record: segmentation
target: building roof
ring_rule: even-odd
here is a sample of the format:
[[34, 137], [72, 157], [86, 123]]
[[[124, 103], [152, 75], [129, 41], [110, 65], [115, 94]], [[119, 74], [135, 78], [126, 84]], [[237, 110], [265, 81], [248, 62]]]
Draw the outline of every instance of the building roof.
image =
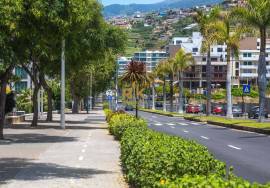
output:
[[239, 44], [239, 50], [257, 50], [257, 38], [255, 37], [248, 37], [243, 39], [242, 39]]

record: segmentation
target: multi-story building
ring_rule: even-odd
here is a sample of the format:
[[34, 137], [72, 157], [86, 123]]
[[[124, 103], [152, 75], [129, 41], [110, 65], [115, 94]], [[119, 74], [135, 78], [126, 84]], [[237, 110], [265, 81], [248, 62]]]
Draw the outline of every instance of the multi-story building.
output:
[[[203, 38], [199, 32], [194, 32], [191, 37], [176, 37], [172, 39], [172, 44], [168, 46], [167, 50], [170, 56], [171, 57], [175, 56], [176, 52], [181, 48], [185, 50], [186, 53], [192, 53], [195, 60], [195, 64], [185, 71], [184, 76], [184, 87], [192, 89], [205, 88], [207, 79], [206, 74], [207, 54], [201, 53]], [[222, 44], [220, 45], [215, 45], [211, 46], [211, 78], [213, 87], [225, 87], [226, 83], [226, 73], [227, 69], [226, 67], [227, 63], [226, 54], [226, 46]]]
[[163, 60], [167, 58], [168, 56], [167, 52], [163, 51], [142, 51], [144, 52], [139, 52], [135, 53], [133, 59], [136, 61], [144, 62], [146, 65], [147, 72], [149, 72], [153, 71], [158, 63]]
[[117, 61], [118, 69], [118, 76], [122, 76], [124, 74], [126, 67], [128, 64], [129, 63], [130, 63], [132, 58], [128, 57], [120, 57], [120, 59], [119, 57]]
[[[240, 50], [239, 57], [236, 61], [236, 65], [239, 69], [236, 69], [236, 75], [239, 76], [240, 85], [245, 84], [252, 84], [256, 85], [257, 84], [258, 72], [258, 62], [260, 51], [260, 39], [251, 37], [250, 37], [243, 39], [240, 43]], [[270, 41], [268, 38], [266, 46], [266, 56], [267, 72], [268, 70], [267, 76], [268, 81], [270, 78], [270, 56], [269, 58], [270, 50]]]
[[16, 67], [13, 71], [13, 74], [19, 78], [20, 78], [20, 80], [12, 84], [13, 90], [14, 90], [18, 93], [23, 90], [31, 88], [31, 83], [32, 85], [31, 79], [30, 77], [24, 69], [20, 67]]

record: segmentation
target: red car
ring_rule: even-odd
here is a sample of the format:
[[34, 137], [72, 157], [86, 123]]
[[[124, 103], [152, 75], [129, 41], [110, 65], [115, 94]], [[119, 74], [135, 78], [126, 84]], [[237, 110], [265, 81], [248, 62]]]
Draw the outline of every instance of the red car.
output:
[[189, 104], [191, 105], [188, 105], [186, 109], [186, 113], [199, 113], [200, 111], [200, 106], [196, 105]]
[[213, 114], [220, 114], [218, 115], [223, 114], [225, 113], [222, 106], [214, 106], [213, 110]]

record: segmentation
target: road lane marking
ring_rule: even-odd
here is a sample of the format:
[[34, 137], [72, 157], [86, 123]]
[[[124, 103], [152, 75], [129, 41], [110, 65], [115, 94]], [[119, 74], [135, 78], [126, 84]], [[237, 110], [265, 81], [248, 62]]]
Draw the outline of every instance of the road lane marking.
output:
[[162, 126], [162, 124], [161, 123], [157, 123], [154, 125], [158, 126]]
[[81, 152], [84, 153], [87, 151], [84, 149], [82, 149]]
[[209, 140], [209, 138], [204, 136], [202, 136], [200, 137], [206, 140]]
[[180, 125], [187, 126], [189, 124], [183, 123], [177, 123]]
[[175, 129], [175, 127], [173, 126], [169, 126], [173, 129]]
[[176, 124], [172, 123], [165, 123], [170, 126], [174, 126]]
[[86, 148], [87, 146], [87, 144], [86, 144], [82, 147]]
[[80, 161], [81, 161], [85, 158], [82, 156], [81, 156], [77, 159]]
[[199, 125], [199, 123], [190, 123], [193, 125]]
[[158, 118], [156, 116], [152, 116], [152, 118]]
[[241, 150], [241, 148], [231, 145], [228, 145], [228, 147], [238, 150]]
[[184, 131], [183, 132], [188, 133], [190, 132], [186, 130], [182, 130]]

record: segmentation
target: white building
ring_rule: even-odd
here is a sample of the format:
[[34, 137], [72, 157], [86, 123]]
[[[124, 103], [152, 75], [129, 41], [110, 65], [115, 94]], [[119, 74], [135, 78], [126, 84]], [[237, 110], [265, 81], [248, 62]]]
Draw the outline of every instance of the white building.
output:
[[20, 78], [20, 80], [14, 83], [12, 83], [12, 87], [14, 91], [15, 90], [18, 93], [23, 90], [30, 89], [32, 85], [31, 79], [30, 77], [24, 69], [20, 67], [17, 67], [13, 70], [13, 74], [19, 78]]
[[120, 57], [120, 59], [119, 57], [117, 61], [118, 69], [118, 76], [122, 76], [124, 74], [126, 67], [128, 64], [129, 63], [130, 63], [132, 58], [128, 57]]

